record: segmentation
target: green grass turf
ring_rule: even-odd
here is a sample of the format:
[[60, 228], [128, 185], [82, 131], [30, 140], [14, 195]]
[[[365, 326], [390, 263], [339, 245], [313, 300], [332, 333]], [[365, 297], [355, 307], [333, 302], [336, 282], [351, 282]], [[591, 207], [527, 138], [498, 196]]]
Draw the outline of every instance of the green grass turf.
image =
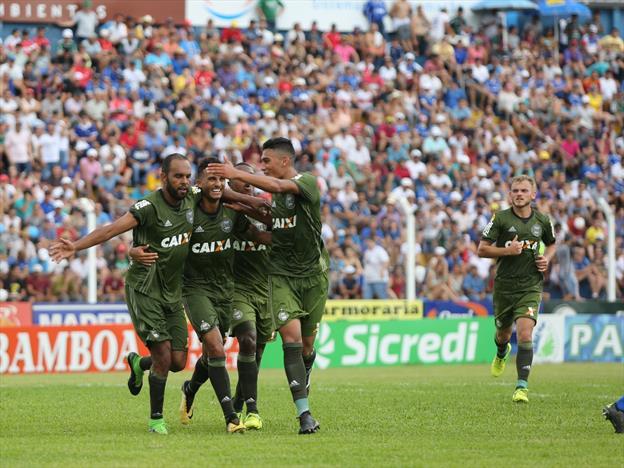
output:
[[0, 377], [0, 466], [213, 466], [217, 465], [468, 466], [622, 466], [624, 458], [624, 435], [617, 435], [601, 415], [602, 406], [615, 400], [624, 390], [624, 371], [621, 364], [572, 364], [535, 366], [531, 376], [529, 406], [511, 403], [516, 368], [511, 364], [502, 378], [490, 378], [488, 366], [404, 367], [314, 371], [311, 407], [321, 423], [321, 432], [311, 436], [298, 436], [294, 410], [282, 371], [268, 370], [261, 372], [260, 407], [266, 427], [260, 432], [228, 436], [210, 384], [200, 390], [194, 421], [190, 429], [178, 425], [179, 386], [189, 372], [170, 376], [164, 412], [171, 431], [166, 437], [147, 433], [148, 383], [137, 398], [128, 393], [125, 373]]

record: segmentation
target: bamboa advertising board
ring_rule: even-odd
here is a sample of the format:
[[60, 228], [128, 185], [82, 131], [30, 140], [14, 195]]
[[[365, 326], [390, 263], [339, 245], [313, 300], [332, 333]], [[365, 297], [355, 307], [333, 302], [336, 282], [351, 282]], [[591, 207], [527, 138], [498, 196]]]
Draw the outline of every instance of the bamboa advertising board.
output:
[[[321, 368], [375, 366], [410, 364], [442, 364], [487, 362], [491, 357], [491, 339], [494, 327], [491, 320], [477, 319], [460, 319], [451, 321], [367, 321], [355, 322], [339, 321], [322, 323], [317, 342], [317, 366]], [[125, 357], [131, 350], [143, 354], [148, 353], [130, 325], [51, 327], [13, 327], [0, 330], [0, 374], [87, 372], [121, 371], [126, 369]], [[283, 368], [282, 346], [279, 340], [268, 345], [264, 355], [262, 367], [267, 368]], [[189, 357], [186, 368], [192, 369], [201, 352], [201, 345], [194, 332], [189, 330]], [[238, 350], [237, 340], [229, 339], [226, 344], [228, 369], [235, 368]]]

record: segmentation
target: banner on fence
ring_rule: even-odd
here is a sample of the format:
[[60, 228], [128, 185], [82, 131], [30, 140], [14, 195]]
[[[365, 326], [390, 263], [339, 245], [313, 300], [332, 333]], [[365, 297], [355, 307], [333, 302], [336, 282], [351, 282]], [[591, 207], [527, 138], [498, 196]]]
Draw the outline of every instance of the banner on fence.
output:
[[596, 361], [623, 362], [624, 317], [609, 315], [574, 315], [565, 317], [565, 361]]
[[476, 302], [476, 301], [437, 301], [424, 300], [424, 316], [427, 318], [440, 318], [483, 317], [493, 315], [493, 306], [492, 302], [488, 300]]
[[32, 314], [31, 303], [27, 302], [0, 302], [0, 327], [30, 326], [32, 322]]
[[[0, 330], [0, 374], [64, 373], [121, 371], [128, 369], [124, 358], [131, 350], [145, 356], [148, 352], [130, 325], [89, 326], [55, 327], [13, 327]], [[201, 343], [193, 331], [189, 328], [189, 357], [187, 361], [187, 369], [193, 369], [196, 361], [201, 355]], [[235, 369], [238, 352], [238, 344], [236, 340], [229, 339], [226, 344], [227, 360], [226, 365], [231, 369]]]

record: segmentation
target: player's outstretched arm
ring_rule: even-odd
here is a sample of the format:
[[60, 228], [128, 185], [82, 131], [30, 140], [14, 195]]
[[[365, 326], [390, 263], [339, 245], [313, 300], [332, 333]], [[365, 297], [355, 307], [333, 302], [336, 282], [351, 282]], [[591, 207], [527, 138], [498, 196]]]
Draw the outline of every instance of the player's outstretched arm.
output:
[[255, 210], [269, 210], [270, 212], [271, 207], [269, 202], [265, 199], [244, 194], [231, 190], [226, 188], [223, 193], [222, 200], [227, 203], [235, 203], [242, 204]]
[[251, 174], [237, 169], [228, 162], [221, 164], [209, 164], [207, 170], [209, 173], [230, 179], [236, 179], [252, 185], [264, 191], [271, 193], [287, 193], [300, 194], [299, 186], [293, 181], [285, 179], [279, 179], [272, 177], [263, 175]]
[[51, 258], [58, 263], [60, 260], [69, 258], [77, 252], [105, 242], [112, 238], [137, 226], [138, 222], [130, 213], [126, 213], [114, 222], [96, 229], [84, 237], [74, 242], [67, 239], [59, 239], [51, 244], [49, 251]]
[[224, 206], [234, 210], [243, 214], [249, 217], [259, 221], [264, 224], [270, 228], [272, 221], [270, 211], [265, 208], [259, 209], [254, 209], [242, 203], [237, 202], [235, 203], [224, 203]]
[[505, 247], [499, 247], [495, 246], [492, 242], [485, 240], [481, 240], [478, 246], [477, 252], [478, 256], [486, 258], [496, 258], [504, 256], [514, 256], [522, 254], [522, 243], [517, 240], [517, 236], [516, 236], [511, 242], [509, 246]]

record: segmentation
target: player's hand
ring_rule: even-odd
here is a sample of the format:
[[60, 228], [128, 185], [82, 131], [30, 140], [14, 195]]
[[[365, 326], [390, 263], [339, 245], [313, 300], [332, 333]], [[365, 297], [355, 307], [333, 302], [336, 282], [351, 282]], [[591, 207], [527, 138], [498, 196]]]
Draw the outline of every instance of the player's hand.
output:
[[508, 255], [513, 256], [521, 255], [523, 246], [522, 242], [518, 242], [518, 236], [516, 235], [507, 249]]
[[547, 271], [549, 263], [547, 258], [545, 256], [541, 255], [542, 256], [537, 256], [535, 260], [536, 265], [539, 272], [543, 272]]
[[206, 174], [214, 175], [227, 178], [228, 179], [234, 179], [237, 171], [227, 157], [224, 157], [224, 163], [213, 163], [208, 165], [206, 169]]
[[74, 255], [76, 251], [75, 247], [73, 242], [65, 238], [61, 238], [51, 244], [48, 250], [52, 260], [58, 263], [64, 259], [68, 259]]
[[131, 248], [129, 252], [129, 256], [133, 259], [132, 260], [144, 265], [149, 266], [154, 264], [158, 258], [158, 254], [155, 252], [148, 252], [149, 246], [147, 245], [144, 245]]

